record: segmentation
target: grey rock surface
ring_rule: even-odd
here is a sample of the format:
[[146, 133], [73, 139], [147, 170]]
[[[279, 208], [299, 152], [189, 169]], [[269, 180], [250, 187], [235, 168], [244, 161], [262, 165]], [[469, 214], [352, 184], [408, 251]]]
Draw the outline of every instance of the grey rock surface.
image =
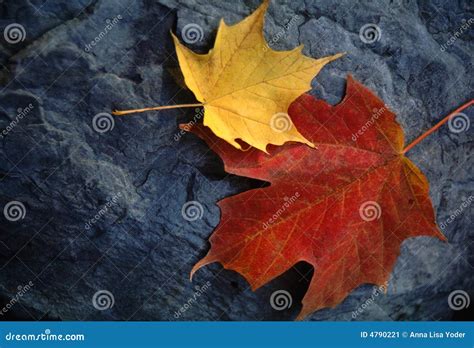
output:
[[[224, 197], [261, 186], [262, 182], [225, 174], [221, 160], [193, 135], [180, 135], [177, 124], [194, 119], [201, 110], [183, 109], [114, 119], [102, 133], [93, 117], [114, 109], [196, 102], [192, 94], [184, 85], [170, 37], [170, 30], [181, 36], [186, 24], [196, 24], [202, 28], [202, 37], [189, 47], [204, 53], [212, 46], [219, 20], [234, 24], [257, 8], [259, 0], [206, 0], [71, 1], [7, 0], [0, 3], [0, 30], [14, 23], [21, 24], [26, 32], [16, 44], [1, 36], [0, 65], [0, 209], [15, 200], [24, 204], [25, 218], [13, 222], [0, 215], [0, 297], [7, 311], [1, 315], [3, 319], [118, 320], [290, 320], [296, 316], [313, 271], [307, 264], [300, 264], [254, 293], [242, 277], [215, 264], [201, 269], [190, 283], [190, 268], [208, 251], [208, 238], [221, 217], [215, 202]], [[345, 51], [348, 55], [329, 65], [314, 79], [311, 93], [334, 104], [343, 97], [346, 77], [349, 73], [375, 91], [395, 112], [409, 142], [457, 107], [473, 97], [473, 24], [474, 10], [470, 1], [306, 1], [274, 0], [266, 17], [265, 34], [274, 49], [289, 49], [304, 43], [306, 56], [319, 57]], [[474, 193], [473, 126], [457, 134], [444, 126], [408, 154], [427, 176], [438, 221], [450, 243], [424, 237], [405, 240], [386, 294], [366, 284], [355, 289], [340, 306], [315, 312], [308, 320], [431, 320], [472, 319], [469, 309], [457, 311], [449, 307], [448, 294], [457, 289], [474, 296], [474, 239], [472, 206], [461, 208]], [[293, 306], [280, 312], [273, 309], [269, 300], [272, 293], [283, 288], [292, 294]], [[203, 207], [203, 218], [187, 222], [180, 214], [184, 203], [197, 200]], [[369, 44], [360, 39], [360, 28], [372, 22], [381, 30], [377, 41]], [[473, 107], [463, 113], [472, 121]], [[105, 290], [104, 302], [93, 300]]]

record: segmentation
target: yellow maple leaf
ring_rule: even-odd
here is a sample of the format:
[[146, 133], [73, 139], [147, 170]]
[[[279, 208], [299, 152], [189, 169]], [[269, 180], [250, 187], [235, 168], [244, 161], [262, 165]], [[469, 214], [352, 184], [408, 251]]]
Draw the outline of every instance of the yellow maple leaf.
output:
[[214, 47], [206, 54], [197, 54], [181, 44], [176, 36], [172, 34], [179, 62], [186, 84], [190, 88], [201, 103], [170, 106], [164, 106], [112, 112], [116, 115], [123, 115], [132, 113], [183, 107], [203, 106], [205, 110], [203, 122], [218, 136], [240, 150], [241, 146], [235, 139], [240, 139], [252, 146], [266, 152], [267, 144], [281, 145], [289, 141], [301, 142], [314, 147], [312, 143], [303, 137], [292, 123], [287, 111], [290, 104], [299, 96], [311, 88], [311, 80], [327, 63], [343, 55], [339, 54], [318, 59], [307, 57], [302, 54], [303, 44], [289, 51], [275, 51], [268, 46], [263, 34], [264, 16], [270, 0], [264, 0], [263, 4], [252, 14], [237, 24], [229, 26], [221, 19]]
[[184, 75], [186, 84], [194, 93], [196, 97], [204, 106], [205, 110], [203, 122], [219, 137], [225, 140], [237, 148], [242, 148], [235, 140], [241, 139], [255, 148], [265, 151], [268, 144], [280, 145], [289, 141], [297, 141], [313, 146], [311, 142], [304, 138], [293, 125], [287, 111], [290, 104], [299, 96], [311, 88], [311, 80], [322, 68], [327, 63], [338, 58], [341, 54], [319, 59], [308, 58], [302, 54], [303, 45], [289, 51], [275, 51], [268, 47], [263, 34], [264, 16], [270, 0], [265, 0], [261, 6], [251, 15], [235, 25], [228, 26], [221, 18], [214, 47], [206, 54], [197, 54], [181, 44], [174, 34], [173, 37], [180, 66]]

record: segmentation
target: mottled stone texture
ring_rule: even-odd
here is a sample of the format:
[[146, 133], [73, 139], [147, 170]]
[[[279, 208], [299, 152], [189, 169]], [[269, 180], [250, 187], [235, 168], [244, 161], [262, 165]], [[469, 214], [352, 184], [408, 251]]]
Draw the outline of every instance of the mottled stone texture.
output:
[[[1, 31], [10, 23], [19, 23], [26, 29], [26, 40], [13, 45], [0, 38], [0, 130], [8, 129], [20, 109], [32, 104], [34, 108], [0, 139], [0, 209], [13, 200], [22, 202], [27, 210], [24, 219], [12, 223], [0, 215], [0, 296], [4, 305], [16, 295], [18, 287], [32, 281], [34, 285], [1, 317], [5, 319], [128, 320], [286, 320], [295, 318], [313, 270], [302, 263], [254, 293], [242, 277], [215, 264], [198, 271], [192, 284], [188, 279], [192, 265], [209, 250], [207, 239], [219, 221], [218, 199], [263, 185], [256, 181], [225, 174], [221, 160], [193, 135], [179, 136], [177, 124], [195, 118], [195, 109], [183, 109], [116, 119], [114, 128], [102, 134], [92, 128], [93, 116], [112, 109], [195, 102], [192, 93], [184, 87], [169, 33], [180, 32], [186, 24], [195, 23], [203, 28], [203, 38], [190, 47], [203, 53], [212, 46], [220, 17], [233, 24], [258, 7], [259, 0], [213, 1], [138, 0], [133, 1], [6, 0], [0, 3]], [[288, 49], [304, 43], [307, 56], [318, 57], [343, 51], [348, 55], [329, 65], [314, 79], [312, 94], [335, 104], [343, 97], [346, 76], [350, 73], [375, 91], [396, 112], [410, 142], [452, 110], [473, 97], [473, 28], [466, 30], [444, 50], [441, 46], [474, 15], [471, 1], [372, 1], [274, 0], [270, 6], [265, 27], [266, 35], [275, 49]], [[405, 241], [386, 293], [374, 296], [371, 285], [360, 286], [338, 307], [315, 312], [308, 320], [410, 320], [443, 320], [467, 318], [468, 311], [451, 311], [447, 299], [450, 292], [459, 288], [474, 296], [473, 211], [469, 206], [443, 230], [450, 243], [422, 237]], [[474, 192], [473, 128], [457, 134], [444, 127], [410, 152], [409, 157], [425, 172], [431, 183], [431, 194], [440, 225]], [[275, 311], [268, 302], [272, 291], [286, 288], [294, 298], [292, 307], [283, 311]], [[203, 218], [189, 223], [181, 217], [181, 206], [192, 199], [200, 202], [204, 209]], [[112, 293], [116, 302], [111, 309], [100, 311], [93, 308], [92, 295], [104, 288]], [[380, 40], [369, 45], [359, 39], [359, 29], [366, 23], [375, 23], [381, 30]], [[211, 285], [183, 314], [175, 315], [208, 280]], [[374, 300], [357, 317], [351, 314], [373, 296]], [[104, 36], [99, 33], [120, 14], [121, 18]], [[89, 50], [86, 45], [100, 35], [100, 40]], [[102, 210], [103, 216], [90, 224], [90, 220]], [[103, 211], [114, 196], [117, 202]], [[465, 112], [472, 119], [473, 109]]]

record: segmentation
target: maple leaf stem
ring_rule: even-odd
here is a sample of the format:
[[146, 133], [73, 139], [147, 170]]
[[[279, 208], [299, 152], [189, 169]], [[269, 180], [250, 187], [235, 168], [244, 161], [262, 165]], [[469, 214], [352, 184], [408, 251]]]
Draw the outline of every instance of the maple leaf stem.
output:
[[165, 106], [158, 106], [139, 109], [123, 110], [116, 110], [112, 111], [112, 114], [117, 116], [121, 116], [130, 114], [135, 113], [140, 113], [148, 111], [164, 110], [169, 109], [182, 108], [199, 107], [204, 106], [204, 104], [198, 103], [194, 104], [181, 104]]
[[450, 118], [471, 106], [473, 103], [474, 105], [474, 99], [466, 103], [461, 106], [449, 114], [434, 126], [417, 138], [410, 144], [403, 149], [402, 154], [406, 153], [424, 139], [437, 130], [444, 124], [449, 121]]

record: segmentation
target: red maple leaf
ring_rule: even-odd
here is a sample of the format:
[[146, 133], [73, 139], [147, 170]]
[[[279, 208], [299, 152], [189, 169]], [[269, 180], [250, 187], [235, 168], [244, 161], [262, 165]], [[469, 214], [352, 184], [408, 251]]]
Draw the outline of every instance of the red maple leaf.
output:
[[215, 136], [202, 125], [191, 128], [224, 160], [226, 172], [267, 181], [270, 186], [249, 191], [221, 200], [218, 204], [222, 212], [221, 220], [210, 239], [211, 248], [207, 255], [193, 267], [191, 275], [206, 264], [216, 262], [243, 275], [254, 290], [267, 283], [301, 261], [311, 264], [315, 270], [307, 292], [302, 301], [303, 307], [297, 318], [301, 319], [320, 308], [336, 306], [355, 288], [364, 283], [383, 285], [388, 279], [400, 251], [400, 245], [405, 239], [424, 235], [446, 240], [436, 226], [427, 178], [403, 153], [404, 138], [402, 129], [387, 106], [366, 87], [349, 77], [345, 97], [339, 105], [332, 106], [309, 95], [303, 95], [292, 104], [289, 111], [294, 124], [306, 138], [318, 146], [316, 150], [298, 143], [269, 148], [270, 155], [253, 148], [244, 153]]

